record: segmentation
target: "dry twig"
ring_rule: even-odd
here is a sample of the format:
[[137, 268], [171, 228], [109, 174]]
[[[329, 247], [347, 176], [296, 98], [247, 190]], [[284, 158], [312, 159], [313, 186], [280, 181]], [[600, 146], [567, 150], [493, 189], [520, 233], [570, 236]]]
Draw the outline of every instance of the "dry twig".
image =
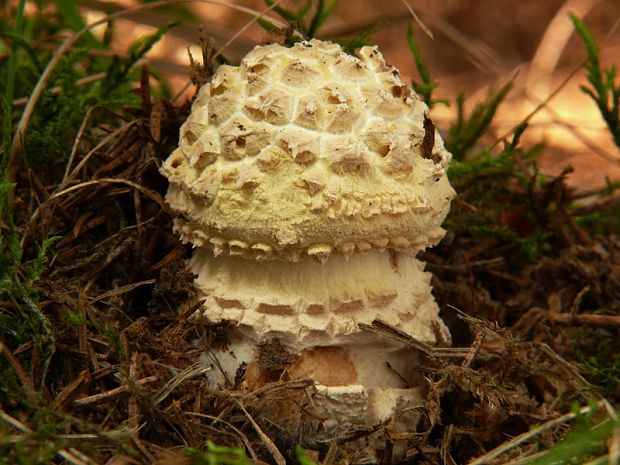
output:
[[[482, 465], [490, 463], [495, 459], [512, 449], [529, 441], [546, 431], [576, 418], [578, 413], [571, 412], [554, 419], [553, 419], [526, 432], [517, 436], [510, 440], [505, 442], [499, 446], [480, 457], [468, 463], [468, 465]], [[603, 401], [599, 401], [593, 406], [587, 406], [580, 409], [578, 415], [584, 415], [594, 410], [600, 409], [606, 405]]]
[[284, 457], [277, 447], [269, 437], [264, 433], [260, 427], [238, 399], [233, 396], [230, 396], [234, 401], [240, 408], [244, 413], [263, 442], [271, 454], [275, 461], [279, 465], [286, 465], [286, 461]]
[[[73, 403], [74, 406], [79, 407], [91, 406], [103, 402], [119, 398], [132, 392], [132, 387], [130, 384], [126, 384], [108, 391], [75, 400]], [[138, 380], [134, 383], [139, 386], [143, 386], [157, 381], [160, 377], [153, 375]]]

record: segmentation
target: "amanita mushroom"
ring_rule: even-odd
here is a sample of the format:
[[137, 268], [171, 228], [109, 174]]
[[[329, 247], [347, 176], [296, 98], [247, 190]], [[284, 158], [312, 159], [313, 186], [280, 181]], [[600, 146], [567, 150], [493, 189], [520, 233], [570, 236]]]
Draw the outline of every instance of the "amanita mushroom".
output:
[[[211, 82], [202, 87], [181, 130], [180, 145], [163, 164], [162, 171], [170, 182], [167, 201], [180, 216], [174, 225], [181, 238], [195, 247], [189, 266], [197, 276], [195, 284], [204, 300], [200, 312], [211, 322], [231, 321], [235, 324], [228, 331], [229, 347], [215, 353], [228, 380], [245, 377], [248, 384], [259, 382], [262, 373], [256, 363], [257, 347], [276, 338], [294, 359], [282, 375], [290, 379], [311, 378], [315, 383], [314, 405], [329, 427], [380, 421], [419, 403], [413, 351], [358, 329], [358, 324], [380, 319], [430, 345], [450, 340], [431, 293], [430, 275], [414, 254], [438, 242], [445, 235], [441, 226], [454, 193], [445, 174], [451, 157], [429, 117], [426, 104], [402, 81], [396, 68], [387, 65], [377, 47], [363, 47], [356, 57], [348, 55], [335, 43], [312, 40], [286, 48], [280, 45], [257, 46], [237, 66], [220, 65]], [[225, 382], [214, 369], [214, 384]]]

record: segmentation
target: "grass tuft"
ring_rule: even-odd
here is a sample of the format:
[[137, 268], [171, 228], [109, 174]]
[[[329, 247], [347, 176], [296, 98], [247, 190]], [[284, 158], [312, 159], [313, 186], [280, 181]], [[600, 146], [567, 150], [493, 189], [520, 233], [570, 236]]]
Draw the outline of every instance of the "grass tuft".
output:
[[208, 440], [206, 446], [201, 448], [188, 448], [186, 451], [191, 459], [191, 465], [254, 465], [254, 462], [248, 458], [243, 449], [237, 447], [219, 446]]
[[557, 443], [541, 457], [530, 462], [533, 465], [582, 464], [598, 458], [603, 460], [596, 463], [613, 463], [606, 460], [606, 442], [615, 434], [620, 433], [620, 421], [615, 414], [598, 421], [594, 417], [595, 412], [594, 408], [589, 412], [584, 414], [580, 413], [578, 406], [574, 406], [573, 410], [576, 414], [576, 424], [572, 429], [562, 440]]
[[[272, 7], [273, 11], [283, 18], [288, 24], [288, 28], [284, 30], [278, 28], [271, 23], [261, 18], [257, 18], [257, 23], [267, 31], [284, 36], [284, 43], [289, 46], [301, 40], [308, 40], [314, 38], [320, 29], [332, 13], [337, 4], [337, 0], [316, 0], [316, 5], [314, 5], [314, 13], [312, 14], [313, 0], [308, 0], [300, 7], [297, 10], [289, 9], [274, 4], [274, 0], [264, 0], [267, 6]], [[302, 37], [294, 33], [298, 32]]]
[[469, 116], [465, 118], [464, 109], [464, 94], [460, 93], [456, 100], [457, 108], [457, 117], [455, 122], [450, 126], [446, 140], [446, 147], [453, 155], [456, 160], [463, 160], [467, 152], [478, 142], [490, 125], [498, 107], [512, 88], [512, 80], [496, 91], [491, 91], [488, 96], [486, 101], [481, 103], [477, 104]]
[[593, 99], [610, 131], [617, 146], [620, 147], [620, 80], [617, 80], [617, 68], [615, 64], [605, 70], [601, 65], [600, 50], [592, 34], [583, 21], [573, 14], [569, 14], [570, 18], [576, 31], [583, 41], [587, 57], [585, 68], [587, 71], [587, 76], [590, 86], [580, 86], [581, 90]]
[[445, 99], [433, 99], [432, 96], [433, 91], [438, 85], [438, 83], [432, 79], [424, 57], [415, 37], [411, 23], [409, 23], [406, 38], [408, 45], [413, 55], [416, 67], [422, 81], [421, 83], [413, 82], [413, 87], [416, 92], [422, 96], [429, 109], [438, 103], [449, 105], [449, 101]]
[[[3, 110], [3, 116], [2, 155], [0, 163], [0, 181], [6, 180], [6, 172], [9, 161], [13, 129], [13, 111], [12, 106], [15, 90], [18, 61], [18, 45], [24, 41], [21, 37], [24, 21], [25, 0], [20, 0], [15, 13], [14, 25], [12, 34], [3, 36], [13, 38], [8, 61], [6, 67], [6, 73], [4, 81], [4, 92], [2, 104]], [[0, 195], [5, 195], [1, 192]]]

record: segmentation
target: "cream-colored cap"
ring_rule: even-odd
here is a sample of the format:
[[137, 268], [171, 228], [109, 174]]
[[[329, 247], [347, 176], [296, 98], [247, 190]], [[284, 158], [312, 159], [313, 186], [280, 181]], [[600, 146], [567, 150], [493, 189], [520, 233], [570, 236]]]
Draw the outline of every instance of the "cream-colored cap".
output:
[[363, 47], [356, 58], [345, 53], [337, 44], [314, 40], [288, 48], [278, 45], [257, 46], [236, 66], [220, 65], [211, 82], [202, 87], [181, 130], [180, 145], [163, 164], [162, 172], [171, 181], [166, 201], [183, 216], [175, 225], [184, 240], [219, 254], [292, 261], [313, 257], [323, 260], [333, 253], [345, 254], [377, 248], [414, 253], [436, 243], [445, 234], [441, 226], [454, 193], [445, 175], [451, 157], [429, 117], [426, 104], [402, 81], [396, 68], [387, 65], [376, 47]]

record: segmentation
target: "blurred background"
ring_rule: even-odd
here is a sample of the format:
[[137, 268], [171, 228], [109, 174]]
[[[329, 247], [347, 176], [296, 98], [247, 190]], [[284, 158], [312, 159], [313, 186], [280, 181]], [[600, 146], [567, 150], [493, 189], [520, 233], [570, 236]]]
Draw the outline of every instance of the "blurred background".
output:
[[[432, 115], [437, 125], [445, 131], [455, 116], [455, 98], [462, 92], [468, 109], [513, 78], [515, 86], [500, 107], [491, 131], [484, 143], [491, 143], [503, 135], [546, 101], [546, 105], [535, 114], [523, 140], [525, 146], [544, 142], [546, 146], [540, 165], [542, 172], [556, 174], [569, 164], [575, 169], [569, 178], [571, 185], [586, 190], [603, 187], [606, 178], [620, 179], [620, 153], [613, 142], [595, 105], [578, 87], [586, 82], [585, 72], [579, 69], [585, 57], [583, 45], [575, 33], [568, 17], [569, 11], [583, 19], [600, 44], [604, 68], [617, 63], [620, 57], [620, 0], [409, 0], [408, 4], [401, 0], [339, 0], [333, 13], [319, 32], [319, 38], [349, 38], [374, 29], [368, 43], [378, 44], [388, 63], [395, 65], [409, 79], [419, 79], [406, 39], [407, 28], [411, 22], [434, 80], [438, 82], [436, 97], [449, 99], [451, 106], [435, 105]], [[129, 43], [171, 20], [181, 20], [148, 55], [151, 66], [169, 79], [175, 91], [185, 90], [184, 96], [190, 97], [188, 47], [195, 59], [201, 59], [198, 29], [202, 26], [228, 61], [236, 62], [256, 44], [276, 40], [275, 36], [253, 23], [252, 15], [229, 7], [232, 3], [257, 11], [265, 11], [266, 5], [262, 0], [204, 1], [170, 4], [167, 10], [140, 11], [115, 21], [113, 52], [125, 54]], [[80, 3], [80, 10], [90, 24], [119, 7], [130, 8], [142, 3], [137, 0], [87, 0]], [[281, 0], [279, 6], [298, 9], [306, 0]], [[430, 34], [414, 21], [408, 6], [413, 9]], [[105, 27], [94, 30], [95, 35], [104, 33]], [[266, 12], [272, 17], [282, 19], [273, 12]]]

